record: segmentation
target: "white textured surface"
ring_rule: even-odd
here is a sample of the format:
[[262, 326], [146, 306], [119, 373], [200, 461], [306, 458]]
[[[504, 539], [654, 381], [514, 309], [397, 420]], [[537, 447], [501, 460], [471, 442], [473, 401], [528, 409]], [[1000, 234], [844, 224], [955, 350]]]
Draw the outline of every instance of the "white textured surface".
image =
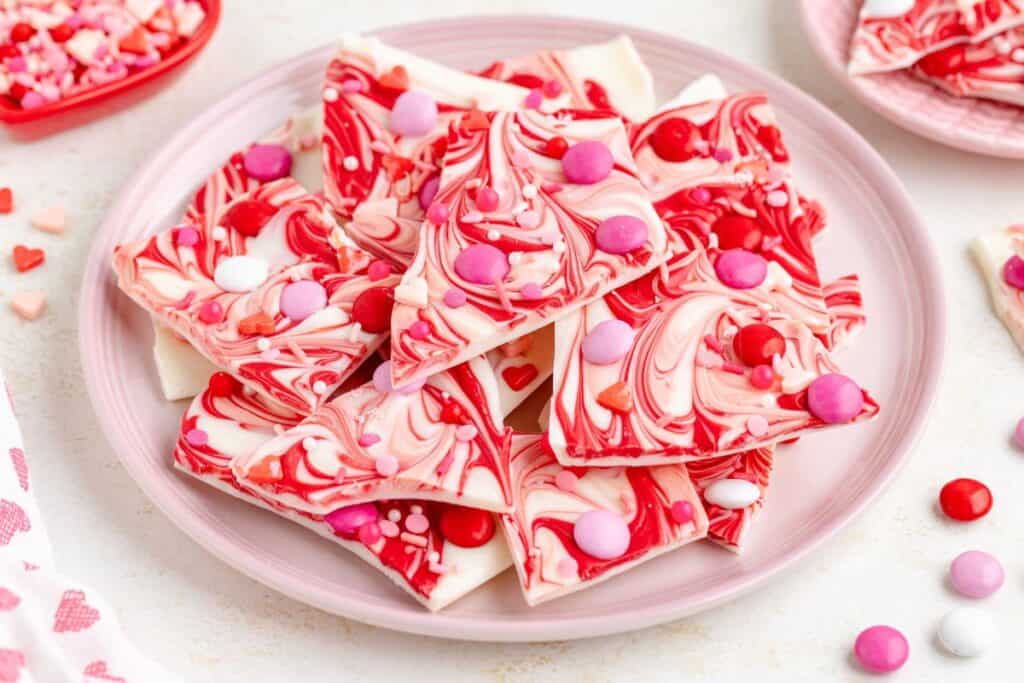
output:
[[[38, 494], [64, 570], [104, 591], [141, 647], [186, 680], [201, 683], [371, 679], [522, 681], [547, 680], [830, 681], [872, 680], [849, 666], [850, 646], [860, 627], [887, 622], [904, 630], [911, 643], [911, 659], [899, 680], [1016, 681], [1015, 635], [1024, 627], [1020, 606], [1024, 568], [1024, 501], [1024, 455], [1008, 442], [1013, 425], [1024, 409], [1015, 398], [1024, 377], [1024, 359], [988, 308], [985, 289], [967, 254], [968, 241], [982, 231], [1021, 220], [1024, 165], [957, 152], [910, 135], [855, 102], [818, 64], [799, 29], [790, 0], [689, 0], [635, 3], [529, 0], [449, 0], [446, 13], [553, 10], [620, 21], [684, 36], [781, 74], [834, 108], [886, 156], [906, 183], [938, 241], [949, 296], [950, 350], [944, 382], [925, 437], [907, 468], [873, 508], [821, 552], [756, 595], [685, 621], [628, 635], [581, 642], [528, 645], [461, 644], [391, 633], [322, 614], [257, 585], [200, 549], [149, 504], [99, 435], [80, 379], [74, 326], [77, 291], [90, 234], [125, 178], [179, 125], [262, 68], [348, 31], [437, 16], [436, 5], [418, 2], [288, 1], [228, 0], [222, 26], [194, 69], [156, 97], [104, 120], [35, 143], [15, 142], [0, 131], [0, 185], [14, 185], [19, 208], [13, 216], [0, 216], [0, 360], [15, 390]], [[936, 649], [935, 630], [942, 614], [962, 602], [944, 584], [947, 562], [967, 548], [985, 549], [1003, 560], [1009, 579], [1001, 592], [986, 602], [1004, 636], [1003, 645], [977, 660], [958, 661]], [[970, 527], [942, 522], [933, 506], [939, 486], [954, 476], [974, 476], [992, 485], [998, 502], [987, 520]], [[41, 321], [23, 324], [7, 309], [11, 291], [39, 286], [50, 292], [51, 308]], [[61, 238], [28, 227], [30, 213], [56, 200], [68, 206], [70, 232]], [[47, 248], [48, 264], [27, 275], [16, 275], [6, 254], [18, 242]]]

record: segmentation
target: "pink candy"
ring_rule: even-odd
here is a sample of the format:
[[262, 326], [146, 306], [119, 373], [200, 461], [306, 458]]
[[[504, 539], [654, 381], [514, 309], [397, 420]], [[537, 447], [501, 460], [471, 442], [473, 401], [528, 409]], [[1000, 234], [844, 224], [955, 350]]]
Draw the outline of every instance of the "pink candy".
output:
[[429, 221], [435, 225], [440, 225], [446, 222], [449, 216], [449, 210], [446, 204], [439, 202], [432, 202], [427, 211], [427, 217]]
[[378, 281], [387, 277], [392, 271], [391, 265], [385, 261], [379, 260], [375, 260], [368, 265], [367, 272], [368, 278], [372, 281]]
[[223, 318], [223, 309], [220, 303], [213, 301], [206, 301], [200, 308], [198, 315], [200, 320], [207, 324], [214, 324], [220, 322]]
[[1003, 277], [1005, 282], [1009, 285], [1017, 289], [1024, 289], [1024, 259], [1016, 255], [1012, 255], [1005, 263], [1003, 269]]
[[604, 220], [599, 225], [596, 231], [595, 238], [597, 247], [607, 253], [620, 255], [629, 253], [643, 246], [647, 240], [648, 232], [648, 225], [640, 219], [630, 215], [617, 215]]
[[628, 526], [621, 516], [608, 510], [592, 510], [582, 514], [576, 522], [573, 529], [573, 536], [576, 543], [582, 551], [591, 556], [599, 559], [608, 560], [622, 556], [628, 549], [631, 535]]
[[577, 476], [568, 470], [562, 470], [555, 476], [555, 483], [556, 487], [563, 491], [571, 493], [571, 492], [575, 491], [578, 480]]
[[829, 373], [816, 378], [809, 386], [807, 390], [807, 402], [809, 411], [816, 417], [829, 424], [836, 424], [849, 422], [858, 416], [863, 408], [863, 393], [859, 386], [850, 378], [836, 373]]
[[543, 95], [541, 90], [537, 89], [533, 89], [528, 94], [524, 101], [524, 105], [526, 108], [533, 109], [539, 108], [543, 100]]
[[446, 305], [451, 308], [458, 308], [466, 304], [467, 300], [467, 295], [462, 290], [453, 288], [446, 291], [443, 296], [443, 300]]
[[874, 673], [890, 673], [902, 667], [908, 658], [909, 654], [909, 646], [908, 642], [901, 632], [889, 626], [877, 625], [864, 630], [857, 637], [854, 648], [854, 653], [861, 666], [867, 671]]
[[634, 332], [628, 323], [617, 319], [611, 319], [600, 322], [591, 329], [584, 338], [581, 345], [582, 354], [585, 361], [599, 365], [608, 365], [621, 359], [629, 352], [634, 340]]
[[1000, 589], [1005, 581], [1005, 572], [1000, 562], [993, 556], [982, 551], [972, 550], [963, 553], [955, 558], [950, 567], [950, 578], [952, 586], [961, 594], [968, 597], [978, 599], [987, 597]]
[[209, 438], [208, 433], [200, 429], [194, 428], [185, 433], [185, 439], [188, 444], [194, 447], [201, 447], [207, 445]]
[[694, 506], [688, 501], [675, 501], [672, 505], [670, 510], [673, 521], [681, 525], [689, 522], [693, 520], [695, 516]]
[[763, 283], [767, 276], [767, 261], [762, 257], [747, 250], [738, 248], [728, 250], [721, 253], [716, 260], [714, 265], [717, 276], [726, 285], [735, 289], [750, 289], [758, 286]]
[[438, 110], [436, 101], [428, 94], [421, 92], [409, 90], [401, 94], [396, 100], [391, 112], [389, 123], [390, 130], [397, 135], [419, 137], [430, 133], [438, 123]]
[[283, 289], [280, 298], [280, 311], [292, 321], [301, 322], [311, 315], [324, 309], [328, 301], [326, 289], [318, 282], [311, 280], [303, 280], [286, 285]]
[[476, 204], [480, 211], [487, 212], [494, 211], [499, 206], [499, 195], [494, 189], [485, 186], [478, 189], [476, 196]]
[[563, 171], [566, 177], [570, 182], [580, 184], [596, 184], [609, 176], [614, 166], [613, 156], [607, 145], [599, 141], [584, 141], [572, 145], [561, 158]]
[[421, 187], [418, 197], [420, 207], [425, 210], [431, 206], [439, 188], [440, 179], [440, 175], [434, 175], [426, 180]]
[[188, 247], [193, 247], [199, 242], [200, 236], [199, 232], [195, 228], [187, 227], [175, 229], [172, 234], [177, 246]]
[[418, 320], [408, 327], [409, 334], [413, 339], [422, 340], [427, 338], [430, 333], [430, 326], [426, 321]]
[[459, 277], [474, 284], [494, 284], [502, 281], [507, 275], [510, 269], [507, 257], [502, 251], [491, 245], [483, 244], [475, 244], [463, 250], [456, 258], [454, 265], [455, 270]]
[[763, 389], [767, 389], [771, 388], [774, 382], [774, 373], [771, 367], [767, 365], [758, 365], [751, 371], [750, 380], [751, 384], [756, 388]]
[[243, 157], [243, 165], [247, 174], [251, 177], [262, 182], [268, 182], [286, 177], [291, 173], [293, 160], [291, 154], [287, 148], [276, 144], [256, 144], [246, 151]]
[[337, 509], [326, 515], [324, 519], [337, 534], [350, 535], [361, 529], [365, 525], [377, 522], [379, 515], [376, 505], [372, 503], [362, 503]]
[[411, 383], [397, 389], [393, 385], [391, 379], [391, 361], [386, 361], [375, 369], [372, 379], [375, 388], [382, 393], [391, 393], [410, 394], [418, 391], [425, 385], [425, 380]]
[[561, 83], [555, 80], [549, 80], [543, 83], [542, 89], [544, 96], [550, 98], [558, 97], [563, 91], [563, 87]]

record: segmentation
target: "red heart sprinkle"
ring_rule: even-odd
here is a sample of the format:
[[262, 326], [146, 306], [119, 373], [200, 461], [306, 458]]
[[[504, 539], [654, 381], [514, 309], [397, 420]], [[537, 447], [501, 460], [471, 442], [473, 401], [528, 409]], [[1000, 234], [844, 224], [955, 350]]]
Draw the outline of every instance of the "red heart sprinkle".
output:
[[14, 207], [14, 202], [13, 193], [11, 189], [7, 187], [0, 187], [0, 214], [8, 214], [12, 212]]
[[275, 324], [272, 318], [265, 313], [261, 312], [249, 316], [239, 321], [238, 328], [240, 333], [244, 335], [256, 335], [267, 336], [273, 334], [275, 330]]
[[22, 245], [16, 245], [13, 250], [12, 254], [14, 263], [16, 268], [19, 272], [26, 272], [44, 263], [45, 259], [45, 252], [41, 249], [28, 248]]
[[222, 221], [225, 226], [236, 230], [246, 237], [256, 237], [262, 229], [278, 211], [277, 207], [267, 202], [259, 200], [243, 200], [235, 203], [227, 210]]
[[394, 67], [379, 78], [379, 83], [382, 87], [400, 90], [406, 90], [409, 86], [409, 78], [407, 70], [403, 66], [399, 65]]
[[502, 372], [502, 378], [512, 390], [518, 391], [524, 388], [538, 376], [538, 370], [534, 364], [527, 364], [522, 366], [505, 368]]

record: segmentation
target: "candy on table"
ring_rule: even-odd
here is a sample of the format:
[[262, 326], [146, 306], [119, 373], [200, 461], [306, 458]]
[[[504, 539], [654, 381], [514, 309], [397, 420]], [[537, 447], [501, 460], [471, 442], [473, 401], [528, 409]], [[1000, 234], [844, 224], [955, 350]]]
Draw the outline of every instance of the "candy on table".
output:
[[909, 656], [909, 644], [905, 636], [898, 630], [892, 627], [884, 625], [876, 625], [866, 629], [859, 634], [854, 644], [854, 654], [860, 666], [870, 673], [884, 674], [893, 672], [901, 668], [906, 662]]
[[991, 36], [1024, 23], [1024, 10], [1016, 0], [865, 0], [861, 8], [857, 24], [851, 42], [848, 69], [853, 76], [900, 70], [909, 67], [923, 57], [953, 44], [982, 41]]
[[513, 435], [510, 465], [516, 501], [515, 511], [501, 517], [527, 604], [532, 606], [589, 587], [655, 557], [706, 536], [708, 521], [684, 465], [643, 468], [563, 468], [555, 459], [541, 435]]
[[1024, 351], [1024, 257], [1024, 224], [1018, 224], [980, 236], [973, 241], [971, 250], [987, 284], [992, 305], [997, 315], [1005, 325], [1020, 348]]
[[45, 253], [43, 249], [27, 247], [19, 244], [14, 246], [12, 250], [12, 261], [17, 271], [23, 273], [33, 269], [41, 265], [45, 262]]
[[66, 214], [63, 206], [58, 205], [54, 205], [41, 210], [32, 216], [31, 223], [34, 227], [44, 232], [55, 234], [63, 234], [66, 228]]
[[[490, 126], [453, 127], [439, 189], [421, 233], [419, 252], [396, 291], [396, 304], [392, 317], [392, 364], [396, 386], [413, 382], [527, 334], [614, 288], [646, 273], [670, 257], [666, 232], [637, 177], [621, 119], [585, 112], [552, 116], [533, 110], [483, 114]], [[569, 149], [559, 157], [550, 151], [550, 141], [558, 139]]]
[[740, 551], [745, 535], [755, 515], [762, 506], [772, 469], [774, 454], [774, 447], [765, 447], [736, 454], [687, 463], [687, 471], [700, 498], [708, 519], [708, 539], [734, 552]]
[[543, 50], [530, 55], [496, 61], [478, 73], [484, 77], [508, 82], [527, 89], [530, 93], [521, 105], [552, 113], [565, 108], [602, 110], [615, 112], [632, 121], [642, 121], [652, 114], [655, 108], [655, 99], [653, 77], [628, 36], [623, 35], [606, 42], [558, 50]]
[[993, 504], [993, 499], [990, 489], [982, 482], [969, 478], [959, 478], [946, 483], [940, 491], [939, 501], [942, 511], [951, 519], [961, 522], [969, 522], [974, 521], [988, 514]]
[[645, 465], [685, 462], [763, 447], [798, 436], [807, 430], [868, 419], [876, 414], [879, 406], [853, 380], [839, 374], [826, 348], [807, 326], [776, 310], [765, 263], [750, 252], [733, 250], [720, 253], [713, 266], [703, 251], [682, 255], [666, 266], [556, 322], [554, 378], [550, 442], [561, 463], [569, 465]]
[[833, 352], [849, 348], [866, 326], [866, 316], [863, 304], [863, 298], [859, 278], [856, 274], [850, 274], [823, 285], [823, 291], [830, 321], [828, 332], [822, 338], [827, 348]]
[[201, 225], [182, 225], [139, 242], [121, 245], [114, 252], [114, 266], [121, 288], [155, 318], [181, 336], [217, 366], [237, 376], [252, 389], [299, 412], [312, 413], [385, 339], [396, 276], [374, 279], [366, 273], [372, 258], [343, 239], [323, 200], [308, 194], [290, 178], [265, 185], [229, 205], [217, 220]]
[[240, 487], [232, 476], [231, 463], [274, 437], [278, 431], [296, 425], [303, 417], [281, 405], [268, 403], [222, 372], [212, 376], [209, 387], [195, 399], [183, 418], [174, 456], [177, 468], [222, 491], [269, 510], [306, 527], [335, 542], [362, 558], [431, 610], [439, 610], [504, 571], [511, 563], [505, 541], [496, 530], [497, 523], [490, 512], [442, 503], [416, 500], [378, 501], [339, 508], [322, 515], [310, 515], [283, 507], [270, 498]]
[[940, 642], [950, 653], [962, 657], [978, 657], [999, 641], [999, 635], [994, 622], [989, 614], [981, 609], [973, 607], [958, 607], [948, 612], [940, 622], [937, 634]]
[[962, 595], [976, 599], [985, 598], [993, 594], [1001, 588], [1005, 580], [1005, 572], [999, 560], [985, 551], [971, 550], [960, 554], [952, 562], [950, 568], [950, 581], [955, 590]]
[[[422, 190], [439, 172], [449, 124], [461, 120], [468, 111], [477, 119], [481, 111], [514, 109], [522, 104], [529, 92], [523, 88], [457, 71], [386, 45], [376, 39], [347, 33], [342, 38], [339, 50], [329, 64], [323, 89], [324, 109], [323, 163], [326, 195], [338, 215], [349, 216], [361, 202], [392, 197], [398, 202], [398, 216], [420, 219], [429, 201], [421, 202]], [[368, 249], [374, 247], [370, 240], [354, 239]]]
[[9, 214], [13, 212], [14, 208], [14, 197], [12, 189], [8, 187], [0, 187], [0, 214]]
[[397, 390], [390, 383], [390, 361], [375, 370], [372, 382], [336, 397], [306, 420], [233, 462], [234, 477], [244, 486], [291, 509], [311, 514], [324, 514], [340, 506], [381, 499], [411, 497], [463, 504], [495, 511], [507, 511], [511, 504], [507, 467], [507, 433], [502, 423], [495, 379], [488, 361], [482, 357], [433, 376], [420, 387]]
[[46, 308], [46, 296], [44, 292], [40, 290], [17, 292], [11, 295], [10, 304], [11, 308], [18, 316], [27, 321], [31, 321], [40, 317]]
[[135, 0], [126, 3], [109, 0], [88, 0], [72, 3], [44, 0], [39, 2], [8, 2], [0, 6], [0, 96], [5, 96], [24, 109], [35, 108], [101, 85], [119, 80], [160, 62], [196, 32], [205, 17], [203, 6], [194, 0]]
[[1024, 106], [1024, 26], [1020, 26], [976, 44], [958, 44], [950, 46], [926, 56], [916, 63], [911, 70], [914, 75], [956, 96], [989, 99]]

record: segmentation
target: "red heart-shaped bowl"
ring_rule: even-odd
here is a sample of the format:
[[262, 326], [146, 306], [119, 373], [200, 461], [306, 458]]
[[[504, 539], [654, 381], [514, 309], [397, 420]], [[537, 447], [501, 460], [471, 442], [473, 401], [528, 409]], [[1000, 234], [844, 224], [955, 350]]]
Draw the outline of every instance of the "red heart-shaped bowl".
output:
[[199, 0], [207, 15], [194, 35], [167, 55], [158, 63], [122, 79], [101, 85], [36, 108], [26, 110], [14, 105], [6, 98], [0, 98], [0, 122], [10, 125], [28, 124], [94, 105], [107, 102], [171, 72], [185, 64], [197, 54], [212, 36], [220, 19], [221, 9], [221, 0]]

